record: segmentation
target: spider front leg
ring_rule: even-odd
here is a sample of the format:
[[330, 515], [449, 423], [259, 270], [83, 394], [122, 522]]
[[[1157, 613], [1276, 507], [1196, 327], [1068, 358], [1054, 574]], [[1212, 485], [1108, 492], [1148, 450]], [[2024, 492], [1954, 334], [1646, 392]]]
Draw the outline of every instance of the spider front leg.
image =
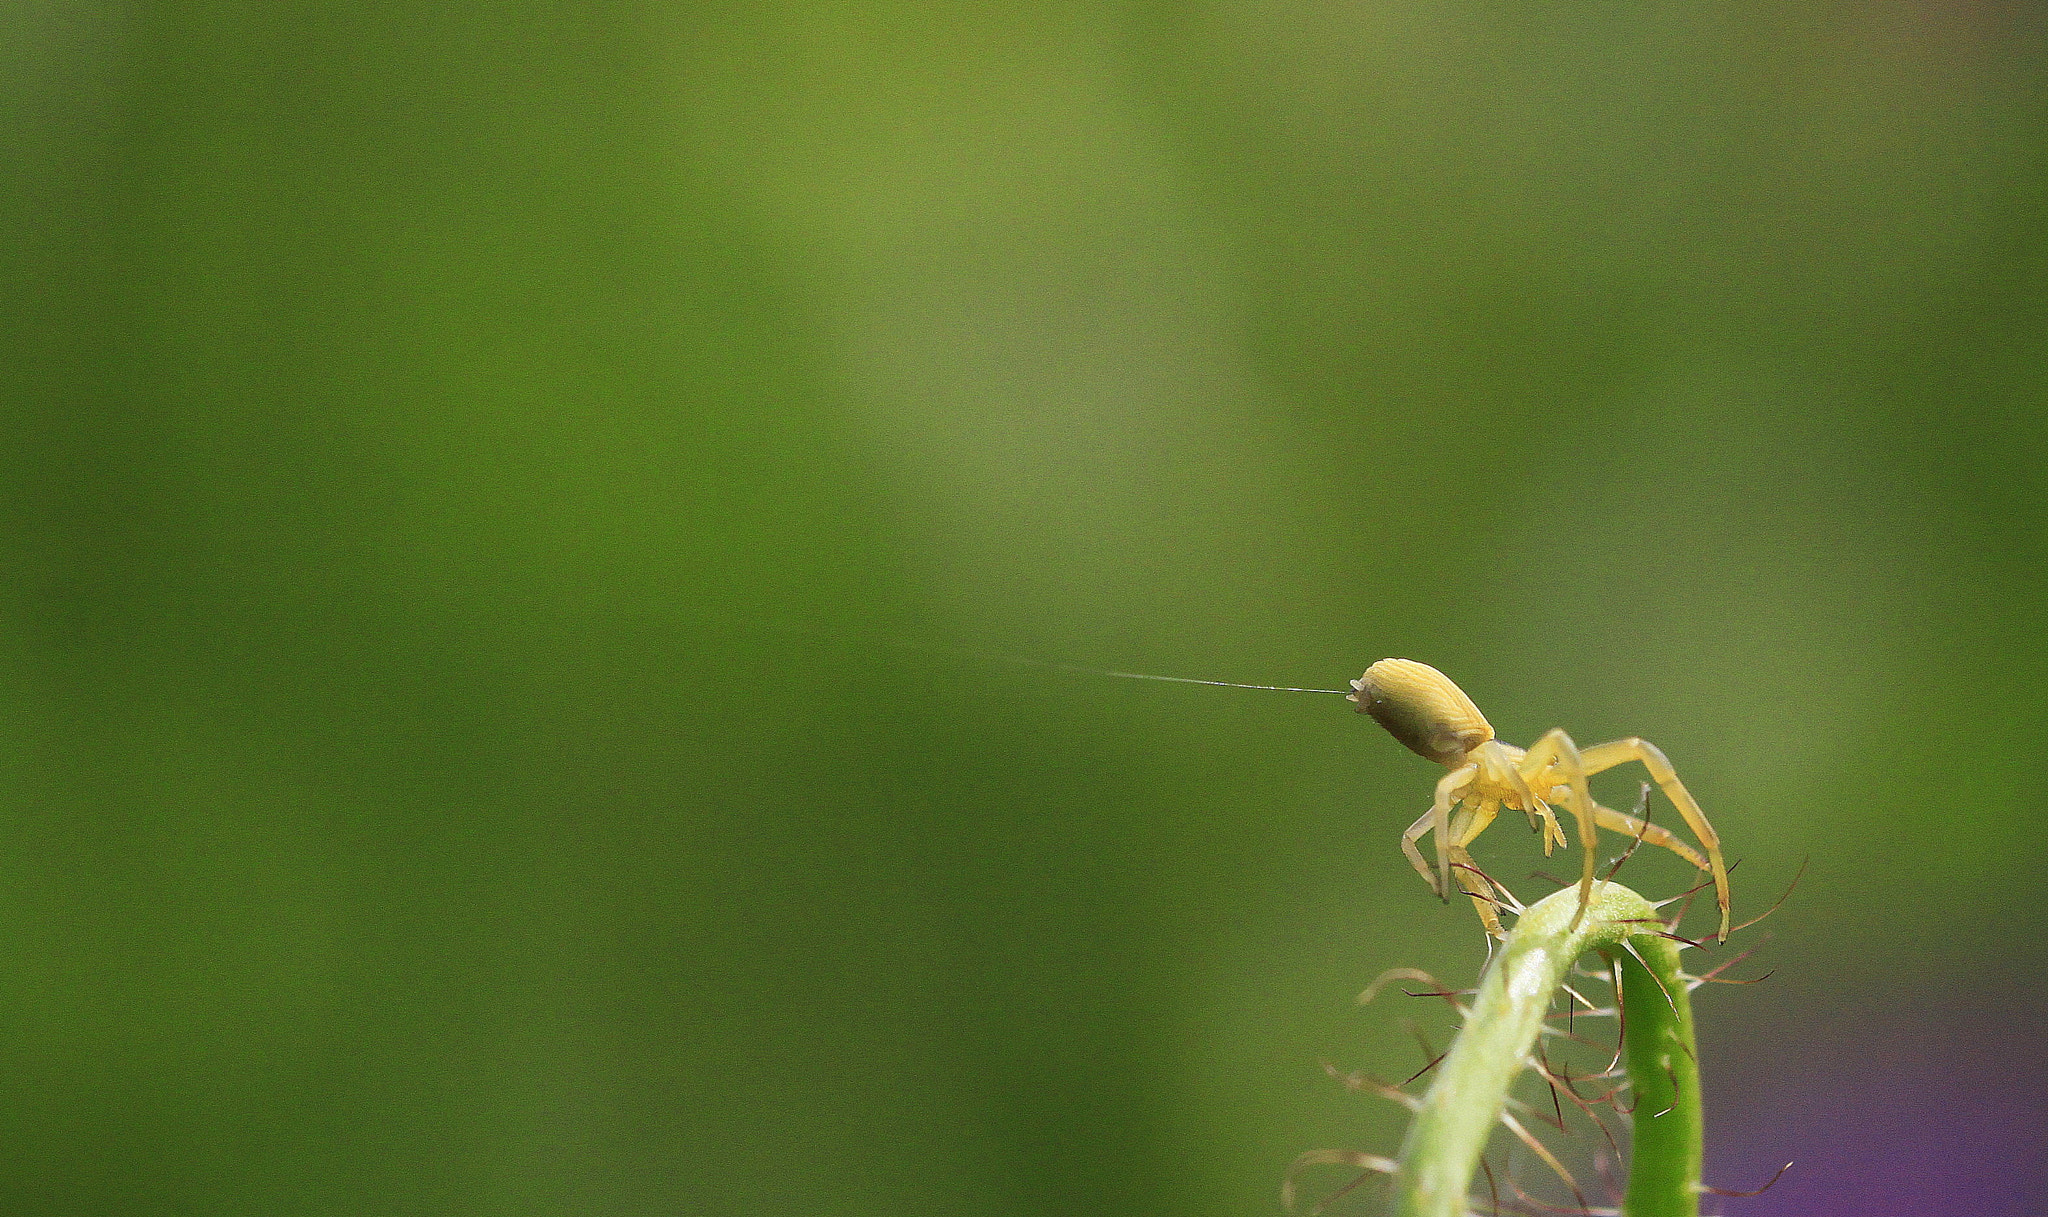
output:
[[1412, 865], [1433, 891], [1441, 894], [1437, 887], [1437, 875], [1416, 845], [1417, 840], [1431, 831], [1435, 815], [1433, 809], [1420, 816], [1403, 834], [1401, 840], [1402, 849]]
[[1597, 837], [1595, 805], [1587, 783], [1588, 770], [1576, 745], [1561, 728], [1553, 728], [1530, 748], [1517, 767], [1521, 777], [1533, 788], [1549, 794], [1560, 788], [1566, 791], [1565, 804], [1577, 819], [1584, 859], [1579, 887], [1580, 897], [1579, 906], [1571, 924], [1575, 928], [1589, 904], [1596, 863]]
[[[1498, 885], [1478, 869], [1469, 851], [1469, 845], [1497, 816], [1501, 806], [1500, 800], [1489, 798], [1464, 803], [1453, 823], [1453, 862], [1468, 868], [1467, 873], [1459, 877], [1459, 888], [1471, 899], [1486, 931], [1493, 939], [1505, 938], [1492, 893]], [[1475, 883], [1481, 888], [1480, 892], [1472, 892], [1469, 886]]]
[[[1471, 868], [1469, 877], [1458, 877], [1458, 890], [1471, 898], [1487, 933], [1498, 939], [1504, 933], [1490, 893], [1490, 885], [1477, 868], [1466, 846], [1497, 817], [1501, 804], [1496, 799], [1468, 800], [1457, 804], [1445, 835], [1439, 838], [1439, 846], [1448, 857], [1449, 866]], [[1436, 811], [1434, 807], [1409, 826], [1402, 836], [1402, 848], [1414, 868], [1444, 900], [1448, 901], [1448, 888], [1437, 889], [1438, 875], [1416, 846], [1418, 840], [1433, 830]], [[1481, 886], [1481, 892], [1475, 894], [1468, 885], [1476, 883]]]
[[[1412, 863], [1440, 898], [1447, 902], [1450, 885], [1451, 849], [1454, 843], [1450, 823], [1452, 807], [1459, 802], [1478, 774], [1478, 765], [1468, 764], [1453, 770], [1437, 782], [1432, 808], [1407, 829], [1402, 838], [1402, 847]], [[1427, 833], [1434, 833], [1437, 867], [1433, 872], [1414, 843]]]
[[[1640, 761], [1681, 815], [1704, 849], [1715, 884], [1717, 902], [1721, 916], [1719, 939], [1724, 942], [1730, 931], [1730, 904], [1728, 876], [1718, 836], [1701, 809], [1680, 780], [1665, 755], [1646, 740], [1633, 737], [1589, 747], [1581, 754], [1584, 772], [1590, 774], [1602, 772], [1632, 760]], [[1646, 836], [1647, 840], [1685, 854], [1668, 844]], [[1696, 865], [1700, 864], [1696, 854], [1687, 858]]]

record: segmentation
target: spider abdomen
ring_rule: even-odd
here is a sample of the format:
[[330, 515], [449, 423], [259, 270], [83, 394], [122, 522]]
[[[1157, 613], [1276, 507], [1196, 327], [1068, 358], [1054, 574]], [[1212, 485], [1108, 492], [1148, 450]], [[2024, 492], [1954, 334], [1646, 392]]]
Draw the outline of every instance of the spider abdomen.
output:
[[1468, 696], [1449, 678], [1433, 667], [1412, 660], [1389, 658], [1373, 663], [1358, 680], [1351, 682], [1354, 693], [1349, 696], [1361, 712], [1369, 714], [1406, 747], [1427, 759], [1449, 766], [1460, 763], [1472, 749], [1494, 738], [1493, 729]]

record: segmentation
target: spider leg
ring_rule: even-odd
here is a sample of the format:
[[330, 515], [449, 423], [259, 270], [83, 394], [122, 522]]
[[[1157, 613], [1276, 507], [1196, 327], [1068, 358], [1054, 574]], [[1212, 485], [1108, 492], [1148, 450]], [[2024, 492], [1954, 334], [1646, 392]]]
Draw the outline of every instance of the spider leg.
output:
[[1539, 824], [1545, 856], [1550, 857], [1555, 847], [1568, 845], [1568, 841], [1549, 803], [1541, 799], [1536, 799], [1530, 814], [1531, 821]]
[[1533, 808], [1540, 805], [1542, 801], [1528, 783], [1527, 776], [1520, 766], [1523, 758], [1504, 748], [1494, 753], [1494, 757], [1514, 796], [1512, 802], [1520, 804], [1521, 809], [1532, 812], [1532, 827], [1534, 820]]
[[[1471, 869], [1459, 878], [1460, 888], [1471, 898], [1486, 931], [1495, 938], [1503, 937], [1503, 932], [1495, 905], [1490, 883], [1479, 871], [1468, 850], [1469, 845], [1497, 816], [1502, 804], [1497, 798], [1465, 802], [1453, 823], [1453, 862]], [[1475, 893], [1470, 888], [1477, 885], [1481, 891]]]
[[1480, 889], [1475, 891], [1468, 887], [1461, 887], [1461, 891], [1470, 898], [1481, 921], [1483, 930], [1493, 939], [1505, 939], [1505, 934], [1496, 907], [1500, 900], [1492, 895], [1494, 889], [1478, 872], [1476, 865], [1469, 860], [1469, 855], [1460, 848], [1460, 866], [1470, 868], [1459, 881]]
[[1433, 809], [1420, 816], [1403, 834], [1401, 841], [1402, 848], [1412, 865], [1431, 887], [1433, 892], [1437, 891], [1437, 874], [1414, 843], [1430, 831], [1436, 814]]
[[1641, 738], [1631, 737], [1587, 748], [1582, 755], [1584, 772], [1589, 774], [1601, 772], [1632, 760], [1640, 761], [1653, 779], [1677, 809], [1706, 852], [1721, 914], [1720, 940], [1725, 941], [1729, 932], [1730, 912], [1728, 878], [1718, 835], [1661, 750]]
[[1461, 829], [1455, 835], [1456, 845], [1463, 850], [1496, 818], [1501, 805], [1498, 799], [1481, 799], [1475, 809], [1460, 817]]
[[[1443, 839], [1452, 866], [1463, 865], [1477, 869], [1463, 843], [1468, 842], [1496, 816], [1498, 807], [1497, 802], [1482, 804], [1461, 801], [1456, 806]], [[1434, 807], [1416, 820], [1403, 834], [1401, 844], [1405, 855], [1421, 877], [1448, 903], [1448, 889], [1438, 889], [1439, 876], [1414, 843], [1433, 830], [1436, 812]], [[1487, 900], [1471, 892], [1465, 885], [1471, 881], [1460, 878], [1459, 890], [1471, 897], [1489, 934], [1499, 938], [1501, 929], [1497, 914]]]
[[1452, 840], [1449, 821], [1452, 805], [1459, 801], [1463, 791], [1472, 785], [1479, 772], [1478, 764], [1466, 764], [1445, 775], [1437, 784], [1430, 814], [1430, 827], [1434, 834], [1437, 863], [1437, 879], [1432, 883], [1440, 897], [1447, 902], [1450, 885], [1451, 850]]
[[1575, 928], [1589, 904], [1596, 863], [1597, 835], [1594, 805], [1587, 782], [1588, 770], [1574, 742], [1561, 728], [1553, 728], [1531, 747], [1518, 768], [1525, 779], [1542, 776], [1547, 769], [1556, 771], [1537, 784], [1554, 795], [1560, 790], [1566, 792], [1564, 802], [1577, 818], [1584, 857], [1579, 889], [1581, 902], [1571, 924]]
[[1700, 870], [1709, 870], [1708, 861], [1680, 838], [1662, 827], [1595, 803], [1594, 810], [1597, 825], [1606, 829], [1642, 839], [1645, 843], [1669, 849]]

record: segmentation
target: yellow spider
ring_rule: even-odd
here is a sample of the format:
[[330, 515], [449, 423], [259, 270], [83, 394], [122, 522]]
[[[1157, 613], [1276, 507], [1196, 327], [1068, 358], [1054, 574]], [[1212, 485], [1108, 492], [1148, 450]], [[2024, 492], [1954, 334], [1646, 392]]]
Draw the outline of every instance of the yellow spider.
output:
[[[1585, 858], [1580, 881], [1580, 916], [1584, 913], [1595, 871], [1596, 825], [1669, 849], [1713, 878], [1721, 918], [1719, 937], [1725, 941], [1730, 927], [1729, 885], [1718, 836], [1659, 748], [1634, 737], [1580, 749], [1562, 729], [1552, 728], [1527, 751], [1501, 742], [1470, 698], [1439, 670], [1415, 661], [1390, 658], [1374, 663], [1351, 687], [1350, 699], [1408, 748], [1450, 770], [1437, 784], [1432, 808], [1404, 832], [1401, 845], [1414, 867], [1443, 899], [1449, 900], [1452, 865], [1473, 866], [1467, 847], [1505, 808], [1526, 813], [1543, 835], [1545, 854], [1568, 843], [1551, 806], [1564, 805], [1576, 818]], [[1706, 858], [1664, 828], [1597, 804], [1589, 793], [1587, 777], [1638, 760], [1680, 813], [1706, 852]], [[1489, 932], [1499, 937], [1501, 928], [1491, 900], [1467, 890]], [[1426, 833], [1435, 833], [1436, 866], [1433, 872], [1415, 843]]]

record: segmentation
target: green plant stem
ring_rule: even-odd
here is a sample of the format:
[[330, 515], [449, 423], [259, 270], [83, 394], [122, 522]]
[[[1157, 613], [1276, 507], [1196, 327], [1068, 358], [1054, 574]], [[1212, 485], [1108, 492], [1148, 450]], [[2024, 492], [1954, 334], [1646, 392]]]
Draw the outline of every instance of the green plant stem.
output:
[[1681, 974], [1678, 943], [1638, 934], [1610, 956], [1619, 961], [1624, 1018], [1623, 1045], [1635, 1104], [1629, 1178], [1624, 1210], [1628, 1217], [1698, 1217], [1703, 1151], [1703, 1122], [1697, 1054], [1688, 992]]
[[[1396, 1217], [1465, 1217], [1474, 1173], [1515, 1080], [1525, 1067], [1556, 992], [1576, 960], [1591, 950], [1620, 961], [1632, 1087], [1637, 1095], [1637, 1143], [1626, 1212], [1632, 1217], [1697, 1217], [1701, 1127], [1696, 1062], [1686, 990], [1678, 978], [1676, 943], [1654, 936], [1662, 928], [1649, 901], [1620, 884], [1599, 883], [1581, 919], [1577, 886], [1567, 887], [1527, 908], [1480, 981], [1464, 1025], [1422, 1102], [1404, 1143], [1394, 1178]], [[1652, 1134], [1647, 1152], [1642, 1140], [1646, 1125]]]

